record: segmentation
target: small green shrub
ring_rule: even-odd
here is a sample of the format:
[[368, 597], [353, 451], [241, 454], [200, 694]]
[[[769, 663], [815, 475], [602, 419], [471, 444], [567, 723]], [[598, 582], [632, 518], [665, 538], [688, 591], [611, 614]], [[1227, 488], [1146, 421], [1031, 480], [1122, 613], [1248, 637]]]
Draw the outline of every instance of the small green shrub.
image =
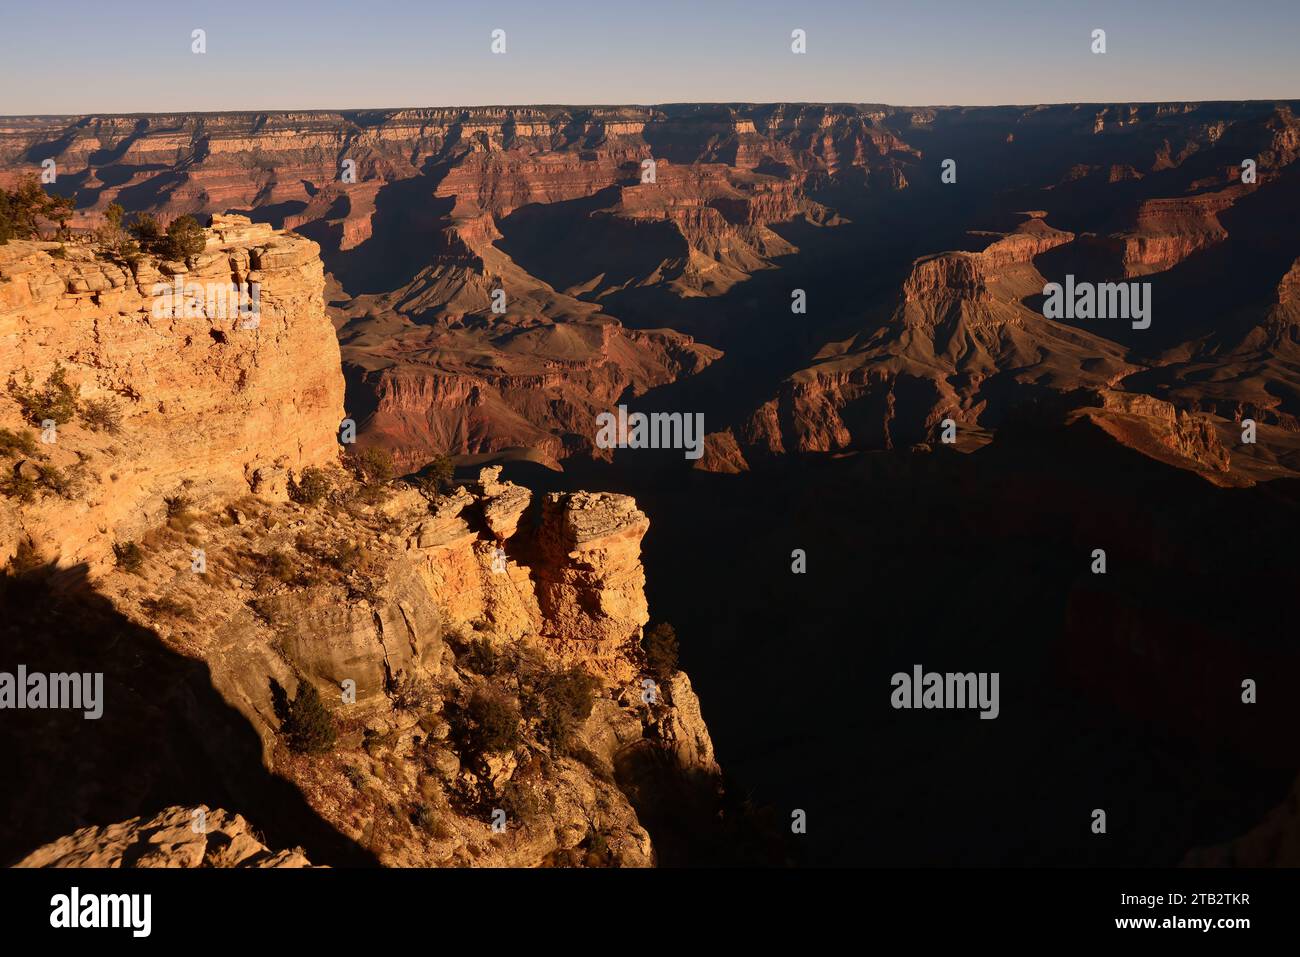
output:
[[423, 803], [419, 803], [414, 806], [411, 815], [411, 823], [422, 830], [431, 831], [437, 823], [437, 813], [430, 805]]
[[394, 472], [394, 466], [392, 457], [388, 450], [377, 447], [369, 447], [359, 450], [349, 450], [345, 459], [358, 480], [368, 484], [383, 484], [392, 480]]
[[479, 636], [470, 641], [462, 657], [464, 666], [474, 673], [487, 677], [496, 675], [499, 664], [498, 657], [494, 651], [490, 640], [483, 636]]
[[0, 493], [9, 498], [13, 498], [23, 504], [31, 504], [35, 499], [39, 486], [34, 479], [15, 470], [0, 479]]
[[532, 782], [512, 781], [505, 786], [502, 796], [502, 802], [510, 817], [526, 826], [536, 822], [542, 811], [542, 803]]
[[312, 505], [319, 504], [329, 493], [331, 489], [331, 483], [327, 474], [324, 470], [313, 466], [309, 466], [303, 470], [299, 480], [294, 481], [291, 476], [288, 486], [288, 492], [292, 500], [301, 504]]
[[137, 213], [135, 219], [128, 228], [131, 233], [138, 241], [143, 248], [152, 251], [156, 251], [155, 247], [163, 234], [161, 226], [153, 216], [147, 213]]
[[369, 554], [366, 549], [357, 543], [345, 540], [337, 542], [326, 552], [320, 557], [323, 563], [341, 572], [346, 573], [356, 570], [369, 559]]
[[68, 500], [74, 500], [80, 497], [84, 487], [84, 479], [82, 470], [77, 464], [63, 470], [51, 464], [41, 463], [36, 466], [38, 473], [37, 484], [51, 493]]
[[322, 702], [316, 688], [305, 680], [300, 683], [298, 693], [289, 706], [287, 715], [281, 729], [289, 748], [297, 753], [312, 754], [325, 753], [333, 748], [337, 739], [337, 733], [333, 718]]
[[486, 687], [475, 690], [464, 708], [454, 710], [450, 715], [453, 733], [466, 751], [479, 754], [514, 749], [521, 741], [520, 728], [521, 714], [515, 702], [500, 688]]
[[298, 578], [299, 570], [298, 565], [288, 553], [280, 549], [276, 549], [263, 559], [268, 573], [277, 580], [286, 584], [291, 583]]
[[143, 564], [144, 558], [143, 550], [133, 540], [124, 542], [115, 542], [112, 546], [117, 567], [129, 573], [138, 573]]
[[181, 261], [189, 259], [203, 252], [206, 246], [206, 234], [195, 218], [189, 215], [183, 215], [171, 221], [167, 228], [165, 237], [161, 242], [160, 251], [170, 259]]
[[83, 424], [93, 432], [104, 432], [111, 435], [115, 435], [121, 432], [122, 414], [120, 407], [116, 401], [111, 398], [106, 397], [98, 399], [90, 399], [83, 403], [79, 411], [79, 416]]
[[535, 693], [541, 725], [540, 730], [543, 737], [555, 747], [565, 751], [571, 743], [577, 731], [591, 714], [600, 683], [582, 668], [576, 667], [550, 672], [536, 685]]
[[61, 234], [65, 232], [66, 222], [71, 215], [75, 204], [74, 197], [53, 196], [46, 193], [34, 172], [22, 175], [12, 190], [0, 189], [0, 246], [12, 239], [39, 239], [42, 220], [54, 221], [58, 226]]
[[449, 490], [454, 474], [454, 465], [450, 457], [446, 455], [438, 455], [427, 464], [414, 479], [417, 490], [427, 499], [432, 502], [440, 495]]
[[195, 618], [193, 606], [189, 603], [165, 597], [147, 599], [141, 603], [147, 612], [157, 617], [170, 617], [192, 622]]
[[19, 405], [23, 415], [32, 424], [43, 427], [44, 422], [52, 421], [59, 425], [70, 422], [77, 410], [76, 391], [66, 381], [66, 372], [61, 364], [57, 363], [41, 387], [37, 388], [30, 373], [25, 371], [21, 385], [12, 374], [9, 379], [7, 389]]
[[342, 769], [342, 774], [352, 787], [358, 790], [362, 789], [366, 780], [366, 775], [361, 769], [353, 765], [344, 765]]
[[199, 518], [193, 511], [193, 500], [183, 492], [179, 492], [175, 495], [163, 497], [168, 527], [181, 532], [188, 532]]

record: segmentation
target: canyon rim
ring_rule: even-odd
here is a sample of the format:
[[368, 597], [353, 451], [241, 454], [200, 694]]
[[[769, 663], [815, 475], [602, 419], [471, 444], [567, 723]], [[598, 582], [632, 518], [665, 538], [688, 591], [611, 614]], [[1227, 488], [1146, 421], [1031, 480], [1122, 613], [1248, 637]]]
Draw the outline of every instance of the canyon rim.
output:
[[[898, 4], [876, 18], [832, 3], [738, 17], [669, 2], [651, 23], [617, 7], [596, 14], [404, 9], [381, 2], [363, 25], [336, 9], [230, 7], [218, 21], [151, 0], [139, 34], [157, 58], [109, 56], [132, 42], [115, 19], [70, 2], [102, 38], [74, 56], [30, 13], [15, 14], [6, 81], [57, 62], [46, 85], [0, 92], [0, 760], [16, 772], [0, 789], [0, 854], [15, 895], [43, 895], [16, 922], [164, 940], [199, 926], [179, 913], [176, 894], [223, 901], [238, 932], [274, 880], [290, 917], [307, 905], [424, 914], [431, 900], [569, 900], [573, 888], [541, 870], [640, 869], [644, 874], [583, 876], [595, 910], [612, 916], [665, 871], [708, 894], [712, 868], [777, 895], [785, 872], [857, 868], [883, 879], [882, 914], [929, 919], [934, 901], [1011, 939], [1022, 911], [1047, 927], [1239, 929], [1274, 920], [1300, 856], [1300, 657], [1289, 599], [1300, 582], [1300, 99], [1282, 39], [1300, 30], [1300, 13], [1276, 6], [1225, 27], [1207, 4], [1185, 4], [1186, 52], [1168, 48], [1169, 14], [1098, 1], [1076, 15], [1012, 5]], [[433, 35], [443, 44], [432, 65], [413, 46]], [[1200, 70], [1214, 48], [1234, 75]]]

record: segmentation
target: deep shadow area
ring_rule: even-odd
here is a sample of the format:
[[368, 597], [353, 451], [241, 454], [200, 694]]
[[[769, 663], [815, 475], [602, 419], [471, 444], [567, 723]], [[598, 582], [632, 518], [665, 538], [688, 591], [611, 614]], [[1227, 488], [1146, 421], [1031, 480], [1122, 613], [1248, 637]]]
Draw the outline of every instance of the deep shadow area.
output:
[[386, 183], [376, 194], [371, 237], [351, 250], [340, 250], [338, 240], [341, 235], [329, 233], [327, 223], [317, 224], [317, 232], [297, 230], [322, 244], [321, 256], [327, 270], [338, 279], [349, 296], [389, 292], [406, 284], [433, 261], [443, 242], [444, 217], [452, 211], [454, 200], [449, 197], [435, 197], [435, 190], [448, 169], [438, 158], [430, 158], [417, 176]]
[[652, 273], [665, 260], [685, 260], [689, 251], [684, 238], [666, 222], [638, 222], [601, 212], [619, 202], [619, 187], [613, 186], [582, 198], [562, 202], [530, 204], [515, 211], [496, 224], [504, 237], [496, 244], [522, 268], [560, 291], [601, 278], [600, 286], [609, 287], [636, 281]]
[[768, 867], [792, 864], [792, 849], [784, 838], [783, 827], [774, 809], [753, 804], [740, 783], [695, 769], [683, 769], [671, 753], [651, 742], [642, 739], [615, 756], [614, 771], [616, 781], [633, 806], [642, 825], [652, 837], [658, 867]]
[[0, 797], [0, 863], [12, 864], [39, 846], [88, 825], [106, 825], [173, 806], [205, 804], [244, 815], [274, 850], [300, 845], [314, 864], [374, 866], [375, 858], [319, 818], [292, 784], [268, 772], [261, 763], [261, 739], [243, 716], [224, 701], [212, 685], [207, 665], [170, 651], [155, 633], [128, 620], [89, 582], [85, 565], [55, 573], [46, 568], [0, 577], [0, 670], [13, 674], [21, 663], [31, 673], [103, 672], [103, 715], [92, 721], [76, 710], [6, 710], [0, 713], [0, 758], [9, 775]]
[[[994, 444], [976, 453], [880, 453], [774, 462], [739, 477], [691, 473], [670, 456], [621, 452], [613, 467], [567, 463], [564, 476], [519, 462], [505, 466], [513, 481], [632, 493], [652, 520], [643, 546], [652, 619], [674, 622], [723, 767], [787, 828], [794, 809], [807, 811], [808, 834], [787, 840], [804, 863], [846, 865], [1171, 865], [1191, 849], [1241, 836], [1283, 799], [1300, 765], [1300, 747], [1292, 734], [1300, 709], [1292, 693], [1300, 668], [1288, 598], [1300, 585], [1300, 564], [1290, 557], [1300, 529], [1300, 487], [1290, 481], [1230, 491], [1123, 449], [1087, 425], [1042, 427], [1023, 417], [1008, 419]], [[1000, 673], [1000, 716], [982, 721], [975, 710], [894, 710], [891, 677], [918, 664], [927, 670]], [[1259, 704], [1240, 702], [1244, 678], [1259, 682]], [[1091, 834], [1091, 812], [1107, 810], [1108, 834]], [[1093, 548], [1107, 550], [1107, 574], [1091, 574]], [[791, 552], [805, 550], [808, 572], [793, 574]]]

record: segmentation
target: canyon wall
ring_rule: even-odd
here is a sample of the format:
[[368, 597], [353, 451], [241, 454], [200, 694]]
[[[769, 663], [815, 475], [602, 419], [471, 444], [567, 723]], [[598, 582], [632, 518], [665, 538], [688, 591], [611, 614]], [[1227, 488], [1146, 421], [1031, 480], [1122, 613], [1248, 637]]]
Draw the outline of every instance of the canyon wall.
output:
[[[255, 824], [278, 822], [315, 863], [372, 861], [392, 865], [649, 865], [657, 850], [638, 817], [666, 775], [717, 780], [719, 772], [690, 682], [674, 667], [650, 666], [640, 640], [649, 618], [639, 544], [650, 522], [627, 495], [555, 493], [542, 502], [489, 468], [474, 481], [429, 488], [368, 478], [340, 454], [343, 381], [337, 342], [322, 305], [322, 269], [314, 242], [233, 216], [214, 218], [205, 249], [184, 262], [123, 262], [95, 244], [14, 242], [0, 248], [0, 355], [18, 378], [0, 402], [5, 478], [0, 505], [6, 650], [52, 672], [84, 657], [105, 675], [107, 703], [90, 756], [54, 722], [41, 722], [2, 742], [31, 771], [23, 790], [62, 794], [58, 802], [6, 801], [5, 855], [48, 844], [27, 863], [74, 865], [154, 858], [140, 827], [161, 834], [192, 807], [236, 807]], [[176, 864], [275, 866], [306, 863], [301, 850], [276, 855], [250, 842], [241, 818], [212, 810], [215, 832], [156, 852]], [[193, 283], [259, 282], [258, 321], [193, 307], [189, 316], [157, 315], [152, 283], [178, 276]], [[338, 739], [318, 752], [293, 745], [292, 709], [310, 687], [318, 693]], [[29, 402], [45, 388], [76, 412], [41, 441]], [[140, 684], [141, 661], [168, 690], [161, 698]], [[179, 789], [198, 794], [194, 805], [148, 801]], [[65, 740], [71, 763], [32, 757]]]
[[[12, 497], [0, 501], [0, 548], [11, 554], [20, 533], [63, 562], [103, 562], [116, 535], [127, 537], [164, 518], [163, 498], [183, 493], [193, 499], [230, 498], [253, 491], [284, 495], [286, 472], [335, 460], [343, 403], [339, 350], [321, 301], [323, 275], [316, 244], [300, 236], [233, 220], [209, 233], [208, 248], [188, 264], [145, 259], [133, 267], [99, 255], [92, 245], [14, 242], [0, 247], [0, 368], [21, 387], [28, 375], [39, 390], [58, 365], [79, 402], [105, 403], [118, 411], [118, 424], [98, 427], [79, 417], [56, 427], [35, 453], [10, 464], [21, 474], [46, 465], [80, 474], [85, 494], [73, 508], [56, 496], [17, 511]], [[208, 298], [207, 291], [248, 282], [261, 284], [257, 322], [240, 313], [235, 299]], [[12, 389], [0, 397], [5, 425], [40, 431], [40, 421], [24, 422]], [[197, 292], [166, 300], [178, 281]]]

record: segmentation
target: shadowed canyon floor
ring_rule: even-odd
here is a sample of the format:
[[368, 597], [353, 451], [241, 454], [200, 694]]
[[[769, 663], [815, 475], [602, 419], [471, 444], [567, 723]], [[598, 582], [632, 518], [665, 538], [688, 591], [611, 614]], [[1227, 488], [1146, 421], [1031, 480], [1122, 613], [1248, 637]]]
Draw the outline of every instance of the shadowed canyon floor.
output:
[[[1295, 703], [1285, 690], [1298, 665], [1281, 596], [1295, 585], [1296, 569], [1260, 558], [1283, 553], [1300, 517], [1294, 482], [1228, 493], [1111, 445], [1104, 434], [1079, 424], [1073, 430], [998, 441], [976, 453], [886, 453], [779, 466], [740, 476], [591, 468], [566, 480], [623, 489], [660, 516], [646, 539], [647, 593], [658, 615], [692, 626], [683, 636], [683, 662], [694, 675], [723, 767], [761, 803], [805, 810], [823, 825], [798, 845], [809, 862], [848, 864], [1177, 864], [1194, 848], [1230, 842], [1285, 800], [1299, 756], [1285, 729], [1295, 721]], [[970, 712], [904, 712], [889, 707], [889, 676], [918, 663], [944, 671], [1001, 671], [1003, 695], [999, 719], [985, 722]], [[1252, 674], [1274, 689], [1266, 707], [1242, 709], [1239, 677]], [[1107, 807], [1113, 841], [1099, 842], [1085, 824], [1093, 807]], [[1092, 548], [1106, 547], [1111, 565], [1105, 577], [1089, 573]], [[792, 549], [807, 550], [808, 574], [790, 574]], [[1062, 802], [1079, 804], [1078, 820], [1059, 813]], [[1242, 855], [1250, 863], [1270, 863], [1266, 855]]]

